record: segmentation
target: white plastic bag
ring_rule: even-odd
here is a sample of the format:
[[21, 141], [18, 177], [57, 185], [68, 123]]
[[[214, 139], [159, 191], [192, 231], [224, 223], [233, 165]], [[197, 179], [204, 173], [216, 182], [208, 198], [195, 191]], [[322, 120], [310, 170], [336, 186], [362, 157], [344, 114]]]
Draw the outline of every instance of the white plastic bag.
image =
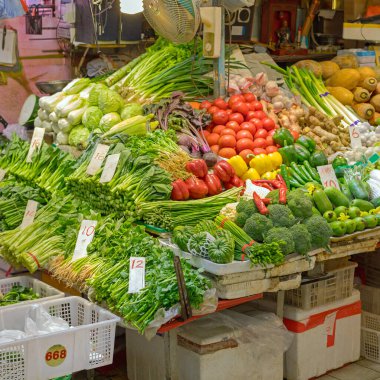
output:
[[234, 12], [244, 7], [250, 7], [254, 5], [255, 4], [255, 0], [224, 0], [223, 4], [225, 8], [231, 12]]

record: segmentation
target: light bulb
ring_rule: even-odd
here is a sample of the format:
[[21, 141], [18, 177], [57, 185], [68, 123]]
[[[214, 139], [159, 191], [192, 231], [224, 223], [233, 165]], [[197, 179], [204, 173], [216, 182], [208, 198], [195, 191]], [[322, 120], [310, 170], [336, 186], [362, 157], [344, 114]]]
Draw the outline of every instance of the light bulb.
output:
[[131, 14], [135, 14], [139, 13], [143, 11], [143, 4], [142, 0], [120, 0], [120, 7], [121, 13]]

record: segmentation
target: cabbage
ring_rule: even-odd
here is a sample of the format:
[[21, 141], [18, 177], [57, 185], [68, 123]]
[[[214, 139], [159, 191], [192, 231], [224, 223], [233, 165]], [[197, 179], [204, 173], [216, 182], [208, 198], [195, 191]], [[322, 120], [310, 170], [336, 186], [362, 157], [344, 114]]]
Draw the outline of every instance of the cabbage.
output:
[[62, 133], [64, 132], [59, 132], [56, 137], [56, 140], [57, 144], [62, 145], [67, 145], [68, 143], [68, 134]]
[[71, 131], [69, 135], [69, 140], [68, 138], [69, 145], [76, 147], [79, 149], [84, 149], [87, 147], [88, 143], [87, 141], [90, 135], [90, 131], [85, 127], [83, 125], [79, 125], [74, 127]]
[[99, 126], [103, 131], [107, 131], [113, 126], [117, 124], [122, 121], [120, 115], [114, 111], [103, 116], [100, 121]]
[[121, 114], [121, 119], [124, 120], [128, 119], [135, 116], [143, 115], [143, 109], [141, 105], [137, 103], [132, 103], [128, 104], [122, 109]]
[[94, 106], [90, 106], [92, 107], [87, 108], [82, 117], [82, 121], [83, 125], [91, 131], [91, 130], [98, 127], [101, 119], [102, 119], [103, 115], [103, 114], [99, 108]]
[[71, 125], [67, 119], [63, 118], [62, 118], [58, 120], [58, 125], [59, 131], [63, 132], [64, 133], [69, 133], [73, 127], [73, 125]]
[[103, 91], [107, 91], [108, 89], [108, 87], [102, 84], [97, 84], [90, 90], [89, 95], [87, 100], [90, 106], [98, 106], [98, 101], [100, 92]]
[[99, 94], [99, 107], [101, 111], [105, 114], [113, 112], [117, 112], [124, 104], [124, 102], [121, 96], [117, 93], [111, 90], [102, 90]]

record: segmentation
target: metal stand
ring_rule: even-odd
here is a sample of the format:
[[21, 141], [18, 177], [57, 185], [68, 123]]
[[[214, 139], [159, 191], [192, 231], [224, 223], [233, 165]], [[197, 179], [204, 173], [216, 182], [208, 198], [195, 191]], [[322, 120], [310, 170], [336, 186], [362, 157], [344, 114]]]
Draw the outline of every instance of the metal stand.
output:
[[[214, 97], [224, 97], [226, 94], [225, 71], [225, 22], [224, 9], [222, 9], [221, 24], [222, 25], [221, 30], [221, 45], [220, 54], [219, 58], [214, 59]], [[213, 0], [212, 5], [222, 7], [222, 0]]]
[[169, 331], [164, 334], [164, 339], [165, 361], [165, 380], [178, 380], [179, 378], [177, 362], [177, 328]]

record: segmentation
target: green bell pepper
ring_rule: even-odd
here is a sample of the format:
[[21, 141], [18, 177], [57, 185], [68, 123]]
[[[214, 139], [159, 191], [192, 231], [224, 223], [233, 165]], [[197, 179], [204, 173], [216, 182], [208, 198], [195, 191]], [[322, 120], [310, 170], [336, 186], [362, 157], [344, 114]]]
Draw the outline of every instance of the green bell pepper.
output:
[[303, 146], [297, 143], [293, 145], [294, 146], [297, 153], [297, 161], [300, 163], [302, 163], [309, 160], [311, 156], [310, 152]]
[[293, 144], [294, 142], [294, 138], [288, 129], [282, 128], [278, 129], [277, 129], [275, 133], [273, 135], [273, 140], [274, 142], [282, 147]]
[[348, 162], [346, 158], [342, 156], [338, 156], [336, 157], [335, 157], [332, 163], [333, 168], [336, 169], [337, 167], [344, 166], [348, 165]]
[[297, 162], [297, 152], [293, 144], [288, 146], [285, 146], [279, 149], [278, 150], [278, 151], [281, 155], [283, 159], [283, 163], [288, 166], [292, 163], [290, 162]]
[[307, 149], [310, 153], [313, 153], [315, 151], [316, 147], [316, 141], [313, 139], [311, 137], [302, 135], [296, 140], [297, 144], [301, 145]]
[[311, 156], [309, 160], [310, 163], [312, 167], [314, 167], [326, 165], [328, 164], [328, 160], [325, 154], [321, 151], [316, 150]]

